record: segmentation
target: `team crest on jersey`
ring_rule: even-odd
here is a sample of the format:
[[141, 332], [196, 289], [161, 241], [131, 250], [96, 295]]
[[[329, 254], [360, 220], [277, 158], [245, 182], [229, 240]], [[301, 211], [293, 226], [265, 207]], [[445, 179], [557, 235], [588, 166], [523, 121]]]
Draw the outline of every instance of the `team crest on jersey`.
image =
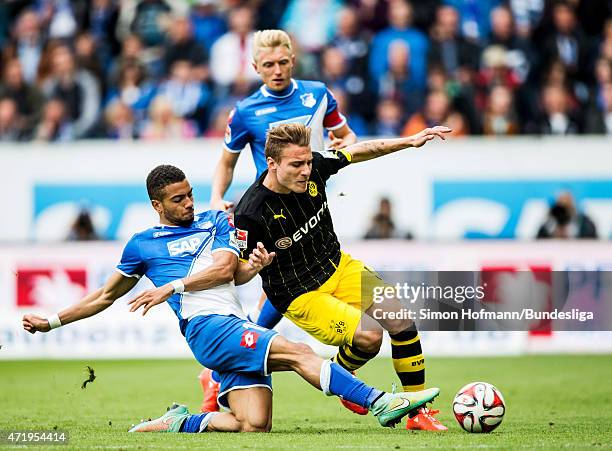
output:
[[279, 249], [286, 249], [290, 247], [293, 243], [292, 239], [288, 237], [284, 237], [279, 239], [275, 242], [275, 246]]
[[318, 195], [318, 189], [316, 183], [312, 181], [309, 181], [308, 184], [308, 192], [310, 196], [315, 197]]
[[170, 256], [181, 256], [192, 255], [196, 253], [199, 249], [202, 243], [210, 236], [210, 232], [203, 232], [169, 242], [167, 244], [168, 251]]
[[236, 229], [236, 235], [237, 247], [240, 249], [246, 249], [247, 247], [248, 235], [248, 231], [240, 229]]
[[315, 99], [313, 94], [311, 93], [305, 93], [300, 96], [301, 101], [304, 107], [312, 108], [316, 103], [316, 99]]

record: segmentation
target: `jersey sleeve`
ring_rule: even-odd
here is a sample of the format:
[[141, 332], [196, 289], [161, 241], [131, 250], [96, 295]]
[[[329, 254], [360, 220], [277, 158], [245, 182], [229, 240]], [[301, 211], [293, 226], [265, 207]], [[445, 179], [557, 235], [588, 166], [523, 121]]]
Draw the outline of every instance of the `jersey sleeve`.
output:
[[335, 130], [340, 128], [344, 126], [347, 122], [346, 118], [342, 115], [338, 109], [337, 102], [330, 90], [326, 88], [327, 103], [327, 107], [326, 112], [323, 123], [325, 127], [329, 130]]
[[214, 240], [212, 246], [212, 253], [219, 251], [226, 251], [234, 253], [237, 256], [239, 256], [240, 251], [237, 245], [235, 229], [231, 216], [224, 212], [218, 211], [215, 222], [215, 231], [216, 229]]
[[137, 235], [133, 235], [124, 248], [120, 263], [116, 266], [116, 271], [126, 277], [133, 277], [139, 279], [145, 272], [145, 265], [142, 259], [138, 243]]
[[245, 215], [236, 212], [235, 220], [236, 226], [236, 237], [237, 245], [240, 250], [240, 260], [248, 260], [250, 254], [257, 246], [258, 241], [264, 242], [264, 235], [261, 226], [251, 218]]
[[228, 116], [224, 140], [224, 146], [227, 151], [234, 153], [238, 153], [242, 151], [250, 139], [250, 135], [239, 112], [238, 108], [234, 108], [229, 114]]
[[322, 179], [324, 181], [328, 180], [331, 176], [335, 174], [341, 169], [349, 165], [351, 161], [351, 154], [344, 150], [338, 150], [331, 149], [320, 152], [313, 152], [313, 170], [316, 170], [318, 174]]

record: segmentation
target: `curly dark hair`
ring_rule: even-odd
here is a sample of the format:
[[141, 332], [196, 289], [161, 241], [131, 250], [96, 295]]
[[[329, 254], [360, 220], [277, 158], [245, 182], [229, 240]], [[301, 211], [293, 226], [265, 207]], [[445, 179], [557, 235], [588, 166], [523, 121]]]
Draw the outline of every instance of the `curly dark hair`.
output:
[[146, 181], [147, 190], [150, 200], [155, 200], [162, 201], [165, 187], [171, 184], [181, 182], [186, 179], [186, 177], [183, 171], [176, 167], [171, 165], [159, 165], [152, 170], [148, 175]]

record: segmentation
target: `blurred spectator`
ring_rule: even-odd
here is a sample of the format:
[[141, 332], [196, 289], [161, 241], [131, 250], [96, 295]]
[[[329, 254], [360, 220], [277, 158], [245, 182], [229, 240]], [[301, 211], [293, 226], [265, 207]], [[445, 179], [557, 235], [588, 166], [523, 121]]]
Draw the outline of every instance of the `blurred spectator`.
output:
[[565, 135], [578, 133], [579, 129], [576, 121], [570, 112], [568, 95], [566, 89], [562, 86], [550, 84], [544, 87], [541, 95], [542, 109], [541, 117], [527, 126], [527, 132], [535, 134], [544, 134]]
[[56, 98], [52, 98], [46, 102], [44, 106], [41, 120], [35, 129], [33, 137], [36, 141], [57, 142], [63, 142], [72, 141], [75, 137], [73, 125], [69, 118], [66, 106], [62, 100]]
[[389, 19], [390, 27], [382, 31], [375, 36], [371, 44], [369, 66], [371, 77], [375, 80], [379, 79], [388, 67], [389, 46], [396, 40], [404, 41], [410, 51], [409, 66], [408, 70], [415, 86], [421, 88], [425, 86], [427, 66], [426, 58], [429, 44], [426, 36], [420, 31], [412, 27], [412, 6], [405, 0], [395, 0], [389, 6]]
[[71, 228], [67, 237], [67, 241], [87, 241], [98, 240], [100, 239], [95, 230], [91, 216], [89, 211], [84, 209], [85, 210], [80, 211]]
[[280, 24], [282, 29], [293, 36], [304, 53], [313, 53], [321, 51], [326, 44], [331, 41], [335, 33], [339, 14], [342, 4], [340, 0], [290, 0]]
[[32, 130], [39, 119], [44, 99], [42, 92], [34, 86], [26, 83], [23, 75], [22, 66], [18, 59], [11, 59], [6, 62], [2, 79], [0, 86], [0, 98], [11, 98], [16, 104], [21, 123], [25, 130]]
[[76, 65], [80, 68], [85, 70], [96, 78], [98, 85], [103, 93], [105, 92], [106, 86], [106, 79], [100, 56], [97, 42], [92, 34], [88, 32], [82, 32], [76, 38], [74, 48]]
[[509, 4], [516, 22], [516, 26], [517, 34], [522, 38], [527, 39], [531, 37], [534, 30], [540, 22], [543, 12], [545, 0], [510, 0]]
[[204, 137], [209, 138], [224, 138], [227, 126], [228, 117], [231, 112], [232, 108], [228, 106], [224, 106], [215, 110], [212, 115], [212, 119], [208, 128], [204, 133]]
[[39, 62], [40, 62], [44, 46], [44, 37], [41, 31], [39, 18], [34, 10], [28, 9], [19, 15], [13, 33], [13, 48], [11, 49], [13, 56], [18, 58], [22, 65], [25, 82], [29, 84], [36, 82]]
[[459, 15], [461, 23], [461, 32], [464, 37], [474, 42], [483, 42], [488, 39], [490, 30], [490, 17], [491, 11], [502, 3], [502, 0], [445, 0], [445, 3], [456, 9]]
[[363, 29], [367, 30], [369, 34], [374, 34], [388, 27], [388, 11], [390, 2], [387, 0], [349, 0], [348, 3], [356, 9]]
[[117, 140], [132, 140], [138, 138], [138, 131], [132, 109], [127, 105], [119, 100], [116, 100], [107, 105], [104, 114], [104, 124], [99, 137], [102, 138]]
[[376, 119], [373, 131], [373, 134], [377, 136], [399, 136], [403, 122], [404, 114], [401, 104], [392, 99], [383, 99], [377, 104], [376, 111]]
[[239, 96], [247, 94], [252, 84], [260, 80], [252, 65], [253, 57], [251, 52], [253, 36], [253, 11], [247, 7], [239, 7], [229, 12], [229, 20], [230, 30], [216, 41], [211, 50], [210, 67], [213, 80], [221, 88], [219, 96], [229, 92]]
[[586, 117], [586, 132], [594, 134], [603, 134], [612, 135], [612, 80], [602, 87], [602, 102], [592, 106]]
[[364, 237], [364, 239], [385, 239], [398, 238], [399, 236], [394, 224], [392, 217], [392, 209], [390, 200], [387, 198], [381, 198], [379, 204], [379, 208], [373, 217], [369, 228]]
[[332, 90], [337, 103], [338, 110], [343, 112], [352, 131], [358, 136], [366, 136], [370, 133], [367, 122], [359, 113], [356, 113], [354, 108], [352, 108], [351, 100], [347, 93], [340, 88], [334, 87]]
[[85, 17], [85, 22], [82, 29], [89, 31], [95, 41], [97, 49], [96, 53], [99, 59], [100, 64], [105, 74], [108, 72], [112, 58], [118, 54], [120, 49], [120, 44], [116, 35], [116, 31], [119, 15], [119, 7], [116, 0], [90, 0], [90, 6]]
[[596, 228], [592, 220], [586, 215], [577, 211], [573, 195], [569, 192], [563, 192], [556, 198], [555, 203], [551, 206], [548, 219], [539, 229], [536, 237], [540, 239], [547, 238], [570, 239], [593, 239], [597, 238]]
[[168, 80], [160, 84], [158, 94], [164, 96], [171, 104], [175, 115], [196, 122], [201, 132], [205, 130], [208, 117], [207, 107], [210, 100], [211, 93], [206, 85], [193, 76], [193, 68], [190, 62], [186, 60], [178, 60], [172, 65]]
[[505, 86], [499, 85], [492, 88], [489, 94], [488, 100], [483, 122], [483, 130], [485, 135], [512, 135], [517, 134], [521, 131], [518, 122], [513, 110], [512, 91]]
[[119, 71], [119, 78], [117, 86], [109, 89], [107, 104], [120, 99], [126, 105], [130, 107], [133, 113], [136, 127], [139, 130], [145, 120], [150, 103], [157, 93], [157, 87], [147, 79], [144, 67], [137, 59], [125, 59]]
[[450, 6], [440, 6], [436, 13], [436, 19], [431, 29], [431, 44], [428, 55], [429, 63], [438, 65], [444, 68], [447, 73], [453, 78], [464, 82], [470, 82], [472, 77], [469, 73], [477, 70], [479, 62], [480, 52], [479, 47], [459, 35], [459, 16], [457, 10]]
[[159, 68], [153, 70], [149, 72], [148, 60], [143, 57], [143, 50], [144, 48], [139, 37], [133, 34], [130, 34], [123, 40], [120, 53], [112, 62], [108, 72], [108, 84], [111, 86], [119, 84], [120, 72], [121, 69], [127, 61], [136, 61], [142, 64], [143, 67], [148, 75], [158, 72], [160, 72]]
[[165, 0], [142, 0], [137, 2], [132, 21], [130, 25], [130, 31], [139, 37], [145, 47], [157, 47], [163, 44], [170, 21], [170, 16], [172, 9]]
[[439, 125], [443, 125], [452, 128], [451, 136], [463, 136], [469, 133], [465, 120], [461, 114], [452, 109], [448, 95], [443, 91], [432, 91], [427, 96], [422, 111], [413, 114], [406, 123], [402, 131], [402, 136], [409, 136], [417, 133], [425, 128]]
[[356, 96], [360, 96], [360, 102], [350, 102], [361, 115], [372, 115], [371, 105], [374, 101], [371, 96], [368, 77], [368, 61], [369, 49], [368, 45], [369, 39], [361, 30], [359, 19], [356, 9], [349, 7], [345, 7], [339, 12], [337, 32], [329, 46], [339, 49], [342, 53], [346, 62], [347, 68], [347, 78], [345, 86], [348, 95], [352, 97]]
[[227, 26], [224, 17], [218, 12], [219, 0], [195, 0], [192, 5], [189, 15], [193, 30], [193, 34], [196, 41], [202, 45], [207, 52], [211, 51], [212, 44], [227, 31]]
[[[346, 58], [344, 54], [339, 48], [333, 47], [329, 47], [324, 50], [321, 59], [321, 74], [318, 78], [334, 91], [341, 90], [349, 97], [348, 103], [356, 114], [366, 114], [374, 115], [371, 111], [372, 94], [366, 85], [366, 80], [358, 75], [353, 75], [349, 73], [349, 66]], [[340, 110], [348, 112], [348, 110]]]
[[101, 99], [100, 88], [94, 77], [88, 72], [76, 67], [74, 57], [68, 47], [60, 46], [55, 49], [51, 55], [52, 69], [51, 76], [43, 84], [43, 91], [48, 98], [58, 98], [64, 102], [67, 115], [74, 124], [74, 137], [79, 138], [86, 137], [95, 124], [98, 117]]
[[78, 30], [78, 23], [82, 23], [82, 15], [85, 10], [85, 6], [84, 2], [76, 2], [68, 0], [37, 0], [36, 2], [38, 13], [43, 26], [47, 31], [49, 38], [54, 39], [58, 39], [69, 40], [74, 37]]
[[289, 0], [256, 0], [251, 1], [251, 5], [256, 5], [257, 11], [257, 17], [256, 30], [274, 29], [280, 29], [280, 23], [289, 3]]
[[146, 140], [183, 139], [192, 138], [196, 136], [196, 128], [191, 122], [182, 118], [174, 113], [172, 104], [165, 96], [157, 96], [152, 102], [149, 109], [149, 119], [142, 132], [141, 137]]
[[479, 94], [476, 99], [477, 108], [484, 109], [486, 106], [486, 98], [490, 87], [498, 85], [504, 86], [513, 91], [517, 89], [520, 85], [520, 78], [512, 68], [508, 64], [509, 55], [505, 47], [498, 45], [491, 45], [482, 53], [482, 66], [476, 78], [475, 83], [479, 91]]
[[553, 31], [547, 34], [541, 46], [541, 58], [544, 65], [547, 66], [553, 61], [559, 59], [565, 66], [573, 80], [577, 80], [588, 81], [591, 71], [592, 66], [588, 56], [588, 44], [578, 24], [574, 8], [568, 1], [559, 1], [554, 4], [552, 12], [553, 26]]
[[13, 141], [20, 141], [25, 138], [23, 129], [20, 123], [16, 101], [10, 98], [0, 98], [0, 142]]
[[405, 42], [400, 40], [397, 40], [390, 43], [388, 50], [388, 65], [387, 69], [376, 81], [377, 93], [380, 98], [391, 98], [401, 103], [404, 107], [405, 114], [410, 115], [417, 111], [422, 106], [423, 98], [423, 89], [418, 87], [414, 79], [409, 72], [410, 62], [410, 51]]
[[9, 6], [5, 3], [0, 3], [0, 48], [3, 48], [8, 38], [9, 33], [9, 29], [10, 15]]
[[532, 52], [528, 42], [516, 35], [515, 30], [514, 21], [510, 9], [505, 6], [501, 6], [494, 9], [491, 13], [491, 35], [487, 45], [492, 46], [499, 46], [504, 48], [506, 52], [506, 65], [510, 68], [517, 78], [520, 83], [525, 82], [528, 78], [531, 65], [531, 61], [535, 61], [536, 55]]
[[187, 17], [177, 17], [173, 21], [169, 29], [169, 38], [165, 48], [165, 54], [163, 60], [165, 75], [169, 74], [174, 63], [180, 60], [187, 60], [193, 65], [191, 74], [194, 79], [203, 82], [209, 78], [208, 61], [208, 54], [204, 47], [194, 39], [191, 23]]

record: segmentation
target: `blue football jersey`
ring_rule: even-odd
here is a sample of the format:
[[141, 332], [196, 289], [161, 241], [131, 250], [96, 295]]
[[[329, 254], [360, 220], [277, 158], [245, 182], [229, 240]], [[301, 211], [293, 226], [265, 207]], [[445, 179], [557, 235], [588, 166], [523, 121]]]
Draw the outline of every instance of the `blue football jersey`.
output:
[[267, 129], [285, 123], [302, 123], [312, 128], [311, 141], [311, 147], [313, 151], [324, 151], [325, 129], [334, 130], [339, 128], [346, 124], [346, 119], [338, 112], [336, 100], [325, 84], [315, 81], [293, 80], [291, 84], [284, 92], [275, 92], [268, 90], [264, 84], [255, 93], [238, 103], [229, 115], [225, 136], [225, 150], [234, 153], [239, 153], [249, 143], [257, 171], [258, 178], [267, 168], [264, 152]]
[[[218, 211], [206, 211], [195, 216], [192, 224], [188, 227], [159, 225], [134, 235], [125, 246], [121, 260], [116, 270], [125, 276], [139, 278], [145, 274], [157, 288], [173, 280], [182, 278], [205, 269], [213, 264], [213, 253], [220, 251], [227, 251], [239, 255], [233, 223], [226, 213]], [[233, 281], [207, 290], [172, 295], [167, 302], [180, 320], [188, 320], [195, 316], [213, 314], [234, 315], [240, 318], [246, 318], [239, 301]]]

